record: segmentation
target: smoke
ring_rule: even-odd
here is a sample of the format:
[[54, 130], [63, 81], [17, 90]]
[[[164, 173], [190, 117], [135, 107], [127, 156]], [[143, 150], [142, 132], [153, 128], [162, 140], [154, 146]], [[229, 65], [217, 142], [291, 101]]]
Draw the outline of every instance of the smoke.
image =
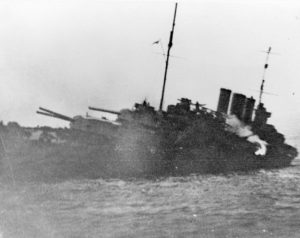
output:
[[260, 147], [255, 153], [255, 155], [260, 155], [264, 156], [266, 154], [267, 150], [267, 144], [268, 144], [267, 142], [260, 139], [258, 135], [252, 135], [247, 138], [248, 141], [252, 143], [258, 143]]
[[226, 122], [230, 127], [227, 130], [241, 137], [246, 137], [249, 142], [253, 143], [258, 145], [258, 149], [255, 153], [255, 155], [260, 155], [264, 156], [265, 155], [267, 151], [267, 147], [268, 143], [267, 142], [260, 139], [259, 136], [253, 133], [250, 126], [246, 125], [241, 121], [234, 115], [231, 115], [227, 117]]

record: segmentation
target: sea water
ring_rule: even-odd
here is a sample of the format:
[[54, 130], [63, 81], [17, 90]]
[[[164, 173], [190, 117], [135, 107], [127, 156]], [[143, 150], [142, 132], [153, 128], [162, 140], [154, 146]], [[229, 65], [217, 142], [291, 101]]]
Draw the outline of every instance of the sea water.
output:
[[40, 182], [16, 184], [0, 184], [0, 238], [21, 237], [57, 238], [114, 237], [219, 237], [300, 237], [300, 160], [296, 159], [291, 167], [268, 171], [262, 170], [249, 173], [237, 173], [225, 175], [191, 175], [187, 177], [172, 177], [153, 180], [138, 179], [134, 180], [70, 180], [57, 183], [44, 183]]

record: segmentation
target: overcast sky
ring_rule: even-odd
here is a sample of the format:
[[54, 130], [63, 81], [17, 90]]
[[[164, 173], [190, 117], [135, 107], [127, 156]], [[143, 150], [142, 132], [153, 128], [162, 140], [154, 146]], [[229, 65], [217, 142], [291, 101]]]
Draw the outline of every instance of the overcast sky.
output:
[[[59, 0], [0, 0], [0, 119], [6, 121], [17, 121], [22, 125], [41, 125], [64, 126], [68, 123], [34, 114], [37, 108], [42, 106], [67, 115], [73, 116], [86, 113], [88, 106], [93, 106], [116, 110], [132, 107], [135, 102], [140, 102], [146, 98], [157, 108], [159, 104], [164, 70], [164, 59], [160, 45], [151, 45], [160, 38], [166, 51], [174, 10], [175, 1], [141, 1]], [[263, 100], [267, 108], [273, 113], [272, 122], [282, 130], [292, 133], [291, 128], [296, 128], [300, 117], [300, 1], [284, 0], [207, 0], [189, 1], [179, 1], [174, 38], [174, 45], [172, 49], [166, 91], [165, 105], [176, 103], [177, 98], [188, 97], [215, 110], [221, 86], [234, 91], [258, 98], [264, 63], [266, 55], [262, 52], [270, 46], [275, 54], [270, 56], [270, 66], [266, 75], [265, 90], [276, 95], [264, 95]], [[95, 117], [100, 114], [94, 112]]]

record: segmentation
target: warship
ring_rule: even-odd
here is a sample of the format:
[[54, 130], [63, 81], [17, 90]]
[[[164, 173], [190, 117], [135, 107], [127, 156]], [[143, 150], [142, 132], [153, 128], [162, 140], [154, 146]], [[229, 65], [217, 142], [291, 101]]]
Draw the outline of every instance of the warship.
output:
[[[169, 39], [162, 92], [158, 111], [146, 101], [134, 105], [133, 109], [124, 109], [120, 111], [116, 111], [95, 107], [89, 107], [90, 110], [112, 114], [116, 116], [116, 120], [109, 120], [105, 117], [95, 118], [88, 115], [70, 117], [42, 107], [36, 113], [70, 122], [70, 126], [66, 128], [36, 127], [22, 127], [14, 122], [0, 125], [0, 136], [1, 177], [6, 178], [12, 177], [19, 180], [38, 180], [76, 178], [122, 178], [176, 176], [182, 176], [192, 174], [204, 174], [227, 173], [239, 171], [252, 171], [260, 169], [269, 169], [287, 167], [298, 154], [296, 148], [286, 144], [284, 136], [272, 125], [268, 124], [268, 119], [272, 115], [267, 110], [261, 100], [264, 88], [264, 76], [261, 84], [259, 101], [255, 109], [256, 100], [239, 93], [234, 93], [229, 89], [221, 88], [217, 110], [212, 110], [199, 103], [183, 97], [174, 105], [168, 105], [165, 111], [163, 107], [170, 53], [172, 47], [177, 7], [176, 2], [172, 28]], [[272, 48], [268, 49], [264, 72], [268, 67], [268, 58]]]

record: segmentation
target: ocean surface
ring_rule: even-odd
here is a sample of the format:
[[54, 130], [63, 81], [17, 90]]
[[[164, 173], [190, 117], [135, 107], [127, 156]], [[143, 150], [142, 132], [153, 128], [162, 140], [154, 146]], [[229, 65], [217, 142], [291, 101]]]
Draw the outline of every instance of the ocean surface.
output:
[[[70, 180], [59, 183], [30, 183], [25, 181], [21, 184], [10, 183], [0, 184], [0, 238], [25, 237], [53, 238], [118, 237], [134, 237], [138, 238], [159, 237], [261, 237], [300, 237], [300, 159], [296, 159], [291, 167], [278, 170], [267, 171], [263, 170], [249, 173], [241, 173], [225, 175], [193, 175], [186, 177], [173, 177], [150, 180], [143, 179], [126, 181], [120, 180]], [[300, 140], [296, 140], [299, 149]]]

